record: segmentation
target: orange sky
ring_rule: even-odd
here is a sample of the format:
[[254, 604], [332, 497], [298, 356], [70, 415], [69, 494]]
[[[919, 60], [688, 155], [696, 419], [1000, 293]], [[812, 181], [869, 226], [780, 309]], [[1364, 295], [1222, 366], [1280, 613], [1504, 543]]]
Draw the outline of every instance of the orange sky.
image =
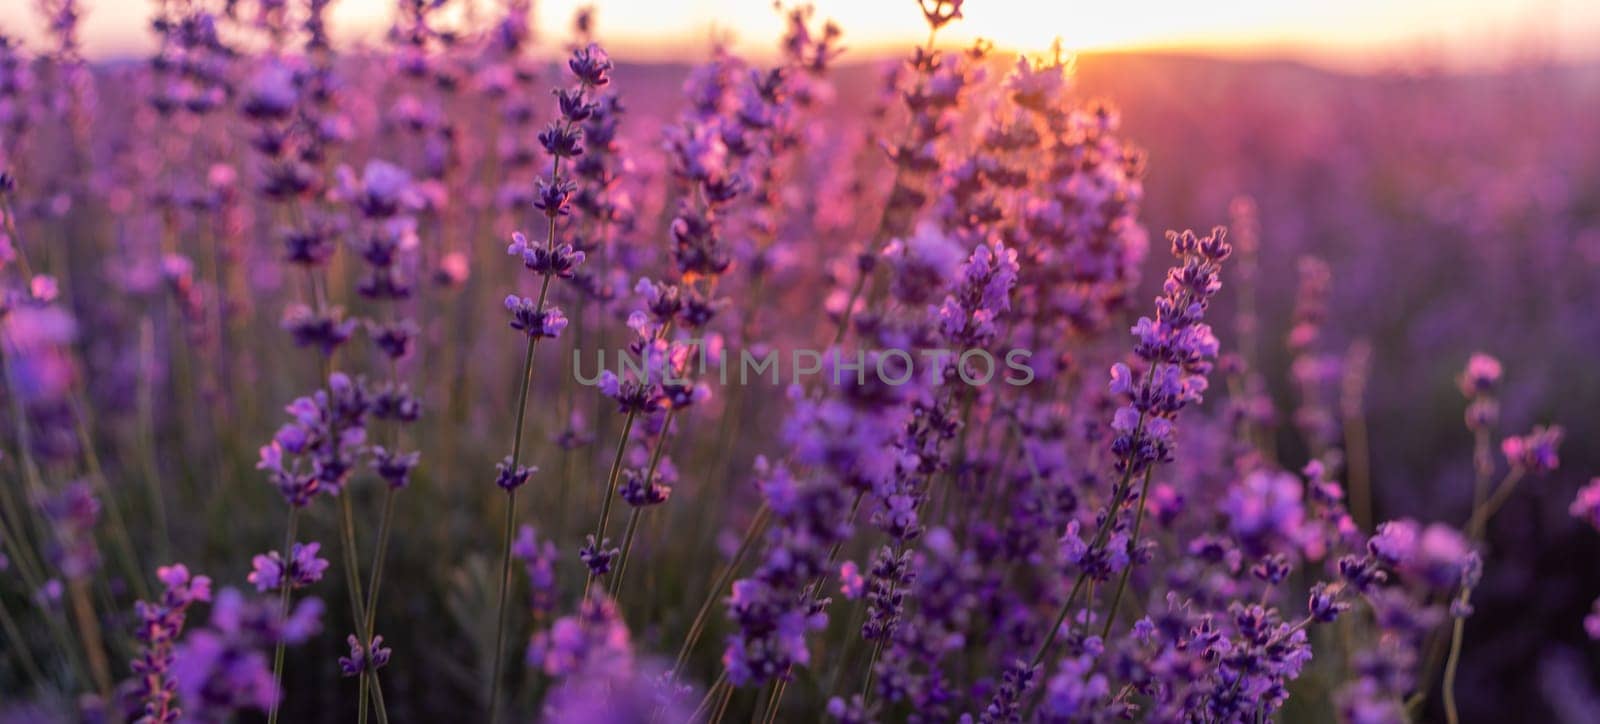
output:
[[[1361, 68], [1427, 61], [1456, 66], [1494, 65], [1523, 57], [1600, 60], [1600, 2], [1585, 0], [1233, 0], [969, 0], [965, 19], [944, 36], [953, 42], [981, 35], [1013, 50], [1043, 49], [1058, 35], [1071, 50], [1178, 49], [1230, 54], [1287, 56], [1333, 65]], [[768, 0], [599, 0], [601, 37], [621, 58], [697, 57], [712, 29], [733, 31], [741, 50], [759, 52], [770, 46], [782, 27]], [[820, 14], [837, 19], [846, 30], [847, 45], [861, 52], [919, 43], [926, 31], [913, 0], [813, 0]], [[81, 0], [88, 9], [83, 38], [95, 57], [137, 54], [149, 48], [148, 0]], [[340, 37], [377, 39], [394, 0], [336, 0], [332, 23]], [[35, 39], [40, 25], [29, 0], [0, 0], [0, 27]], [[550, 34], [563, 33], [579, 0], [536, 0], [538, 25]], [[492, 0], [475, 0], [487, 12], [497, 4]]]

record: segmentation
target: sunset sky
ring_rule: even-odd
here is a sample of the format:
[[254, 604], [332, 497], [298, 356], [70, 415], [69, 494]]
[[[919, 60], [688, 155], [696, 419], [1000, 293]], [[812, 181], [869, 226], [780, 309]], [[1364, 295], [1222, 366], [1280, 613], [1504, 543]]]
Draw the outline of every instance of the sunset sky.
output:
[[[1172, 49], [1255, 56], [1282, 56], [1347, 67], [1376, 67], [1425, 61], [1457, 66], [1485, 66], [1528, 57], [1586, 61], [1600, 59], [1600, 2], [1581, 0], [1353, 0], [1308, 3], [1277, 0], [1226, 0], [1208, 3], [1187, 0], [971, 0], [964, 20], [945, 36], [953, 42], [981, 35], [1014, 50], [1045, 48], [1058, 35], [1071, 50]], [[782, 26], [767, 0], [606, 0], [599, 3], [599, 32], [618, 56], [633, 58], [697, 57], [712, 29], [731, 31], [744, 51], [759, 51], [770, 46]], [[840, 21], [850, 47], [860, 52], [918, 43], [926, 31], [913, 0], [815, 0], [819, 13]], [[151, 43], [145, 20], [151, 3], [139, 0], [83, 0], [88, 9], [84, 37], [93, 57], [141, 54]], [[336, 0], [333, 21], [337, 34], [347, 39], [376, 39], [387, 22], [393, 0]], [[0, 28], [35, 39], [41, 27], [30, 0], [0, 1]], [[551, 34], [564, 34], [578, 0], [536, 1], [538, 26]], [[482, 10], [493, 10], [495, 0], [476, 0]]]

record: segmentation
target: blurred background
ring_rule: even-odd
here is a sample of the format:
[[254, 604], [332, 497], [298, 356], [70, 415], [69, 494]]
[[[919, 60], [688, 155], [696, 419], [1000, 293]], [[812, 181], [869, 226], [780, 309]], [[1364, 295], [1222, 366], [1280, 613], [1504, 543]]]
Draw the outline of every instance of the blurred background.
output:
[[[943, 42], [947, 48], [981, 36], [1010, 51], [1040, 52], [1057, 39], [1077, 55], [1078, 94], [1108, 100], [1120, 110], [1125, 137], [1149, 152], [1142, 220], [1151, 231], [1229, 223], [1236, 198], [1253, 199], [1260, 227], [1259, 307], [1262, 371], [1277, 400], [1296, 398], [1291, 356], [1285, 345], [1303, 256], [1326, 260], [1333, 278], [1323, 354], [1338, 361], [1370, 344], [1370, 384], [1355, 405], [1367, 419], [1378, 516], [1462, 522], [1469, 512], [1472, 446], [1454, 377], [1475, 350], [1504, 361], [1503, 431], [1514, 434], [1547, 419], [1568, 428], [1561, 473], [1524, 488], [1496, 519], [1489, 535], [1492, 557], [1469, 631], [1458, 693], [1469, 721], [1525, 719], [1584, 721], [1600, 699], [1600, 650], [1584, 634], [1582, 621], [1600, 588], [1600, 538], [1565, 511], [1575, 491], [1600, 463], [1600, 207], [1600, 3], [1577, 0], [1462, 0], [1196, 3], [1191, 0], [1068, 1], [972, 0]], [[679, 90], [689, 64], [703, 59], [714, 37], [755, 58], [768, 57], [784, 23], [767, 3], [754, 0], [617, 0], [603, 3], [596, 20], [637, 117], [670, 117], [683, 105]], [[923, 39], [923, 20], [905, 1], [817, 0], [817, 14], [839, 22], [847, 49], [836, 75], [841, 112], [879, 87], [882, 68]], [[141, 61], [154, 49], [146, 2], [84, 2], [83, 53], [100, 69]], [[381, 0], [339, 0], [330, 14], [334, 37], [352, 52], [381, 42], [392, 4]], [[576, 2], [539, 2], [535, 11], [536, 54], [559, 55]], [[41, 17], [27, 0], [0, 3], [0, 28], [40, 48], [45, 44]], [[101, 102], [131, 104], [102, 74]], [[493, 2], [467, 3], [451, 12], [491, 12]], [[1153, 253], [1145, 280], [1157, 279], [1164, 256]], [[1231, 319], [1233, 300], [1224, 293], [1220, 318]], [[1283, 449], [1299, 444], [1284, 424]], [[1337, 374], [1321, 381], [1338, 397]], [[654, 148], [648, 133], [635, 147]]]

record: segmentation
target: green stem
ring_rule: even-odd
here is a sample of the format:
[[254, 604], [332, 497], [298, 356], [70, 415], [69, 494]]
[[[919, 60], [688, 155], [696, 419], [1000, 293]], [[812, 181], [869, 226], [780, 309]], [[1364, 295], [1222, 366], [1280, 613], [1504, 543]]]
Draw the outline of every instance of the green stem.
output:
[[1147, 496], [1154, 466], [1146, 467], [1141, 486], [1141, 491], [1136, 503], [1137, 507], [1134, 526], [1129, 544], [1130, 558], [1122, 572], [1102, 629], [1101, 636], [1103, 640], [1108, 637], [1113, 626], [1121, 600], [1128, 583], [1134, 564], [1132, 553], [1137, 550], [1143, 520], [1145, 516]]
[[787, 681], [781, 678], [774, 682], [773, 689], [770, 696], [765, 714], [762, 720], [763, 724], [772, 724], [776, 721], [777, 715], [781, 707], [781, 702], [787, 686]]
[[[845, 541], [840, 539], [832, 545], [821, 574], [812, 582], [804, 599], [808, 603], [815, 600], [821, 591], [825, 589], [829, 576], [833, 570], [833, 565], [837, 559]], [[786, 689], [786, 680], [779, 678], [772, 693], [766, 721], [770, 724], [775, 718]], [[853, 524], [864, 497], [865, 491], [857, 491], [847, 516], [847, 523]], [[788, 676], [793, 668], [792, 664], [782, 675]]]
[[[346, 490], [339, 495], [341, 512], [340, 527], [346, 584], [354, 624], [359, 627], [367, 620], [362, 601], [363, 595], [359, 569], [359, 554], [351, 499], [352, 491]], [[364, 717], [370, 680], [364, 667], [359, 677], [359, 690], [358, 709]]]
[[[1455, 680], [1463, 642], [1465, 617], [1456, 618], [1453, 627], [1451, 645], [1445, 668], [1443, 684], [1443, 696], [1448, 724], [1459, 724], [1459, 715], [1457, 708], [1455, 693]], [[1464, 592], [1462, 597], [1464, 601], [1468, 593]]]
[[[383, 511], [380, 520], [377, 545], [367, 591], [363, 629], [363, 642], [368, 658], [372, 655], [373, 641], [375, 630], [376, 609], [390, 534], [396, 489], [387, 486], [384, 497]], [[376, 670], [372, 674], [373, 694], [380, 721], [387, 721], [386, 711], [382, 702], [381, 693], [376, 686]], [[366, 698], [364, 695], [359, 706], [360, 721], [365, 721]]]
[[[1484, 500], [1487, 483], [1492, 471], [1492, 459], [1489, 452], [1488, 430], [1479, 430], [1476, 435], [1475, 464], [1477, 471], [1474, 494], [1474, 511], [1466, 526], [1469, 541], [1476, 543], [1482, 540], [1488, 522], [1493, 515], [1507, 500], [1524, 474], [1521, 468], [1513, 467], [1495, 489], [1492, 496]], [[1430, 636], [1429, 649], [1418, 682], [1417, 691], [1405, 702], [1409, 709], [1418, 710], [1426, 700], [1439, 660], [1442, 639]], [[1445, 673], [1444, 693], [1448, 716], [1454, 708], [1454, 670], [1457, 665], [1464, 636], [1464, 620], [1458, 618], [1453, 625]], [[1470, 590], [1464, 589], [1461, 594], [1463, 602], [1470, 594]]]
[[508, 598], [512, 575], [511, 556], [511, 542], [515, 534], [516, 504], [516, 488], [507, 491], [505, 513], [502, 526], [504, 545], [502, 553], [499, 596], [495, 645], [493, 653], [493, 670], [490, 697], [490, 724], [498, 722], [501, 680], [503, 675], [503, 663], [506, 633], [509, 615]]
[[615, 600], [619, 592], [621, 581], [625, 573], [629, 557], [629, 552], [642, 516], [643, 506], [634, 506], [630, 508], [621, 551], [615, 570], [608, 585], [609, 595]]
[[1477, 510], [1483, 503], [1489, 492], [1489, 487], [1494, 467], [1490, 437], [1490, 430], [1486, 427], [1479, 427], [1474, 430], [1474, 460], [1475, 476], [1473, 494], [1473, 511]]
[[1050, 647], [1057, 636], [1086, 580], [1086, 576], [1081, 572], [1076, 578], [1067, 598], [1055, 619], [1045, 640], [1041, 644], [1031, 661], [1030, 666], [1037, 667], [1043, 660]]
[[99, 623], [89, 597], [89, 591], [84, 580], [68, 581], [68, 589], [73, 608], [73, 612], [80, 629], [81, 642], [86, 654], [93, 680], [103, 700], [110, 701], [112, 686], [109, 664], [107, 660]]
[[723, 569], [702, 603], [678, 652], [670, 679], [676, 679], [703, 630], [708, 615], [713, 605], [719, 598], [721, 591], [727, 588], [745, 556], [765, 526], [771, 511], [764, 503], [754, 516], [733, 556]]
[[[284, 668], [286, 642], [281, 638], [275, 645], [273, 675], [274, 686], [277, 692], [269, 709], [268, 724], [276, 724], [281, 702], [285, 698], [282, 683], [282, 675]], [[292, 558], [292, 549], [297, 529], [299, 508], [291, 505], [285, 529], [285, 537], [282, 553], [285, 567]], [[280, 581], [280, 615], [287, 618], [289, 614], [289, 605], [291, 600], [292, 584], [286, 574]]]
[[[16, 447], [21, 469], [27, 488], [22, 498], [27, 507], [24, 511], [30, 509], [36, 501], [42, 501], [47, 494], [42, 474], [33, 454], [32, 431], [20, 395], [8, 394], [10, 411], [17, 438]], [[0, 371], [9, 390], [19, 389], [9, 358], [5, 352], [6, 342], [0, 338]], [[34, 527], [34, 536], [42, 552], [50, 530], [40, 515], [27, 515]], [[45, 570], [41, 554], [38, 570], [41, 574]], [[15, 525], [19, 526], [18, 535], [22, 535], [20, 519]], [[21, 518], [23, 514], [14, 512], [16, 517]]]
[[732, 684], [725, 681], [722, 685], [722, 694], [717, 708], [709, 721], [709, 724], [720, 724], [729, 706], [735, 688]]
[[[511, 547], [513, 539], [516, 515], [516, 488], [507, 491], [506, 508], [502, 531], [502, 558], [495, 644], [492, 656], [492, 671], [490, 684], [489, 719], [490, 724], [498, 723], [505, 640], [509, 612], [508, 603], [511, 575]], [[513, 450], [510, 462], [511, 470], [514, 475], [520, 461], [529, 390], [533, 373], [534, 355], [539, 337], [530, 335], [525, 354], [514, 432]], [[541, 291], [540, 307], [545, 294]]]
[[[1106, 520], [1098, 528], [1088, 548], [1090, 553], [1099, 551], [1107, 539], [1130, 487], [1133, 470], [1130, 465], [1123, 473], [1113, 491], [1113, 497]], [[1061, 625], [1067, 618], [1079, 592], [1085, 582], [1085, 572], [1080, 572], [1077, 577], [1049, 632], [1032, 659], [1031, 666], [1036, 667], [1043, 661], [1050, 647], [1058, 636]], [[1147, 414], [1141, 410], [1132, 435], [1133, 439], [1138, 439], [1143, 429]], [[1154, 367], [1146, 373], [1143, 385], [1146, 394], [1149, 390], [1155, 371]]]
[[[611, 582], [610, 591], [613, 598], [617, 597], [626, 570], [633, 541], [644, 507], [637, 506], [631, 511], [616, 572]], [[660, 434], [657, 438], [644, 481], [647, 488], [653, 486], [656, 472], [665, 447], [672, 422], [677, 409], [670, 409], [666, 414]]]
[[157, 531], [157, 551], [161, 561], [170, 560], [169, 555], [171, 536], [161, 478], [154, 452], [157, 448], [154, 430], [154, 386], [155, 372], [147, 367], [153, 365], [153, 329], [147, 317], [140, 329], [140, 362], [141, 370], [137, 401], [137, 420], [138, 454]]
[[709, 711], [713, 701], [716, 700], [718, 694], [727, 686], [726, 677], [726, 670], [722, 670], [719, 674], [690, 716], [690, 721], [700, 721], [700, 715]]
[[16, 655], [23, 668], [36, 686], [44, 687], [47, 681], [22, 635], [21, 630], [7, 608], [0, 604], [0, 622], [10, 643], [9, 647]]
[[379, 724], [388, 724], [388, 719], [385, 704], [378, 673], [375, 669], [372, 673], [372, 695]]
[[1466, 526], [1469, 538], [1473, 540], [1479, 540], [1483, 537], [1488, 522], [1492, 517], [1507, 501], [1524, 475], [1524, 469], [1515, 466], [1498, 485], [1491, 496], [1481, 505], [1476, 508]]
[[[1475, 506], [1471, 517], [1465, 527], [1470, 542], [1476, 543], [1482, 540], [1488, 522], [1494, 514], [1508, 499], [1525, 473], [1520, 467], [1513, 467], [1495, 489], [1493, 495]], [[1426, 700], [1443, 651], [1443, 639], [1430, 632], [1427, 654], [1417, 679], [1417, 690], [1406, 702], [1407, 709], [1418, 710]], [[1449, 656], [1453, 658], [1459, 658], [1460, 640], [1464, 635], [1464, 623], [1458, 619], [1452, 631]], [[1480, 480], [1487, 480], [1487, 455], [1479, 455], [1478, 466]], [[1480, 441], [1478, 452], [1482, 453], [1487, 446]], [[1446, 677], [1453, 679], [1453, 674], [1447, 670]], [[1475, 499], [1483, 496], [1475, 490]], [[1487, 441], [1486, 432], [1479, 440]], [[1447, 706], [1454, 706], [1453, 701], [1447, 701]], [[1447, 684], [1453, 690], [1453, 680]], [[1469, 591], [1463, 591], [1463, 596], [1467, 595]], [[1483, 487], [1480, 481], [1479, 489]]]
[[116, 541], [120, 561], [136, 595], [141, 599], [151, 600], [149, 586], [139, 562], [120, 507], [112, 496], [96, 451], [86, 418], [87, 410], [75, 390], [69, 398], [72, 407], [76, 432], [83, 450], [85, 463], [92, 487], [103, 503], [112, 536]]
[[[502, 534], [502, 561], [495, 645], [491, 678], [489, 724], [497, 724], [500, 711], [500, 695], [506, 631], [509, 616], [508, 601], [511, 578], [511, 548], [515, 524], [515, 490], [508, 491], [506, 512]], [[540, 336], [530, 336], [526, 353], [518, 404], [511, 463], [513, 473], [519, 465], [529, 388], [531, 384], [534, 354]], [[557, 227], [553, 209], [547, 216], [546, 250], [554, 249]], [[542, 314], [547, 299], [552, 277], [547, 274], [543, 279], [535, 310]], [[560, 185], [562, 156], [558, 154], [552, 157], [552, 185]]]
[[[4, 545], [4, 550], [12, 552], [23, 583], [27, 591], [40, 591], [43, 585], [42, 563], [32, 559], [33, 552], [26, 547], [26, 540], [18, 522], [0, 525], [0, 545]], [[85, 681], [89, 680], [89, 671], [76, 647], [60, 613], [38, 597], [26, 596], [44, 617], [58, 650], [66, 652], [74, 673]], [[0, 500], [7, 509], [13, 506], [8, 486], [0, 485]], [[13, 510], [11, 517], [16, 517]]]
[[[603, 547], [613, 501], [616, 496], [618, 482], [629, 435], [636, 416], [635, 411], [630, 411], [625, 418], [608, 478], [608, 482], [602, 505], [601, 513], [594, 537], [594, 544], [597, 554]], [[588, 598], [590, 585], [595, 577], [591, 569], [586, 582], [584, 593], [584, 601]]]
[[[67, 652], [81, 678], [98, 686], [103, 697], [109, 700], [109, 673], [99, 639], [98, 623], [80, 584], [72, 584], [71, 590], [75, 613], [80, 627], [79, 640], [83, 646], [81, 654], [71, 645], [73, 637], [63, 615], [35, 599], [63, 651]], [[32, 452], [31, 432], [20, 396], [13, 394], [7, 396], [17, 435], [17, 450], [28, 495], [35, 500], [43, 500], [46, 492], [42, 475]], [[11, 390], [18, 389], [9, 358], [5, 353], [6, 340], [0, 339], [0, 376]], [[39, 516], [30, 516], [37, 529], [36, 534], [41, 546], [47, 538], [47, 527]], [[22, 562], [28, 558], [21, 547], [12, 547], [18, 552], [19, 570], [26, 576], [27, 568]], [[36, 592], [44, 581], [36, 580], [31, 587]], [[36, 573], [43, 573], [43, 564], [40, 560]], [[10, 495], [5, 495], [7, 507], [11, 507]], [[19, 528], [17, 536], [24, 535]]]
[[875, 642], [865, 670], [863, 685], [861, 694], [864, 704], [870, 704], [874, 678], [874, 670], [876, 662], [881, 654], [884, 638], [880, 637]]
[[365, 630], [366, 636], [370, 639], [375, 630], [375, 611], [380, 588], [383, 580], [383, 574], [391, 528], [396, 490], [391, 487], [386, 490], [378, 535], [377, 547], [372, 570], [370, 574], [367, 596]]
[[20, 506], [12, 495], [10, 485], [0, 485], [0, 532], [0, 543], [16, 565], [29, 591], [37, 591], [45, 578], [43, 574], [44, 566], [41, 556], [34, 551], [34, 544], [28, 540], [27, 526], [29, 522], [20, 511]]

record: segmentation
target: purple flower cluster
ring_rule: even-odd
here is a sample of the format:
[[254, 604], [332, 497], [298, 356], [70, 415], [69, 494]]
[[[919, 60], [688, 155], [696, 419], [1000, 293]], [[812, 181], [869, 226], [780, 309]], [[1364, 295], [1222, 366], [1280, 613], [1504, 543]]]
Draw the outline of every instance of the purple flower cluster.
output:
[[586, 594], [576, 614], [559, 618], [547, 630], [536, 635], [527, 650], [528, 664], [560, 682], [559, 690], [544, 702], [541, 720], [582, 724], [616, 721], [644, 721], [655, 715], [691, 719], [683, 693], [664, 686], [651, 661], [635, 655], [632, 639], [615, 602], [597, 589]]
[[297, 542], [293, 544], [291, 553], [286, 560], [276, 550], [254, 557], [252, 561], [253, 570], [246, 579], [261, 592], [277, 591], [286, 586], [292, 589], [304, 588], [320, 580], [330, 563], [317, 556], [321, 544], [314, 542], [303, 544]]
[[558, 580], [556, 570], [558, 554], [555, 544], [549, 540], [541, 540], [532, 526], [525, 525], [520, 528], [512, 547], [512, 555], [522, 563], [528, 579], [529, 593], [528, 607], [538, 621], [544, 619], [557, 609]]
[[1578, 491], [1568, 510], [1572, 516], [1600, 531], [1600, 478], [1595, 478]]
[[69, 485], [44, 503], [44, 512], [53, 527], [55, 542], [51, 557], [63, 576], [70, 581], [86, 580], [101, 564], [101, 555], [95, 540], [96, 528], [102, 513], [101, 503], [88, 483], [79, 481]]
[[1305, 257], [1299, 260], [1299, 284], [1293, 313], [1294, 319], [1287, 340], [1287, 347], [1295, 356], [1291, 371], [1299, 392], [1299, 405], [1293, 413], [1293, 421], [1306, 437], [1316, 457], [1321, 459], [1332, 453], [1340, 432], [1337, 419], [1330, 400], [1331, 387], [1340, 376], [1340, 362], [1337, 356], [1325, 353], [1319, 346], [1330, 313], [1329, 306], [1333, 283], [1331, 268], [1324, 260], [1314, 257]]
[[266, 472], [270, 480], [292, 507], [305, 507], [320, 491], [336, 497], [353, 473], [367, 441], [366, 416], [372, 409], [372, 400], [362, 381], [337, 372], [328, 377], [327, 386], [310, 395], [298, 398], [285, 408], [293, 420], [280, 428], [269, 443], [261, 448], [257, 468]]
[[229, 587], [217, 593], [207, 627], [190, 632], [177, 647], [170, 671], [176, 683], [177, 698], [183, 704], [185, 719], [193, 721], [222, 721], [248, 710], [267, 711], [280, 696], [269, 662], [269, 649], [281, 643], [292, 645], [303, 643], [320, 631], [323, 606], [317, 598], [304, 599], [287, 614], [272, 601], [250, 598]]
[[827, 623], [825, 608], [829, 599], [821, 594], [820, 580], [830, 573], [831, 547], [846, 539], [851, 532], [849, 500], [845, 489], [826, 475], [809, 480], [794, 477], [787, 468], [759, 458], [756, 465], [757, 484], [772, 511], [775, 524], [767, 536], [767, 554], [751, 576], [734, 582], [727, 603], [728, 617], [738, 628], [728, 638], [722, 658], [730, 681], [737, 685], [757, 684], [787, 678], [792, 666], [806, 666], [811, 660], [806, 634], [822, 629]]
[[1522, 436], [1509, 436], [1502, 441], [1501, 450], [1510, 464], [1531, 474], [1539, 475], [1551, 473], [1559, 467], [1558, 448], [1564, 436], [1563, 427], [1557, 426], [1537, 426], [1529, 433]]
[[349, 655], [338, 659], [339, 668], [343, 676], [351, 677], [374, 672], [388, 663], [391, 655], [391, 649], [383, 645], [383, 637], [379, 635], [373, 636], [367, 646], [363, 646], [360, 638], [352, 634], [347, 637], [347, 643], [350, 651]]
[[182, 635], [189, 608], [196, 602], [210, 602], [212, 594], [210, 578], [192, 574], [182, 563], [157, 569], [157, 577], [165, 587], [160, 600], [154, 603], [140, 601], [135, 604], [135, 614], [138, 620], [135, 636], [143, 646], [140, 654], [131, 664], [133, 672], [140, 680], [140, 697], [144, 707], [138, 724], [169, 724], [178, 720], [183, 712], [175, 700], [177, 684], [171, 677], [175, 648]]
[[1110, 392], [1129, 400], [1113, 414], [1112, 430], [1117, 434], [1110, 445], [1118, 470], [1128, 477], [1170, 457], [1173, 443], [1173, 419], [1184, 406], [1201, 401], [1208, 386], [1207, 380], [1220, 346], [1209, 325], [1202, 321], [1210, 299], [1222, 288], [1219, 276], [1221, 264], [1233, 251], [1225, 239], [1225, 229], [1218, 228], [1204, 238], [1188, 231], [1167, 235], [1180, 265], [1169, 270], [1163, 287], [1164, 295], [1156, 300], [1156, 318], [1141, 317], [1132, 329], [1136, 342], [1134, 352], [1144, 363], [1138, 371], [1120, 362], [1112, 368]]

